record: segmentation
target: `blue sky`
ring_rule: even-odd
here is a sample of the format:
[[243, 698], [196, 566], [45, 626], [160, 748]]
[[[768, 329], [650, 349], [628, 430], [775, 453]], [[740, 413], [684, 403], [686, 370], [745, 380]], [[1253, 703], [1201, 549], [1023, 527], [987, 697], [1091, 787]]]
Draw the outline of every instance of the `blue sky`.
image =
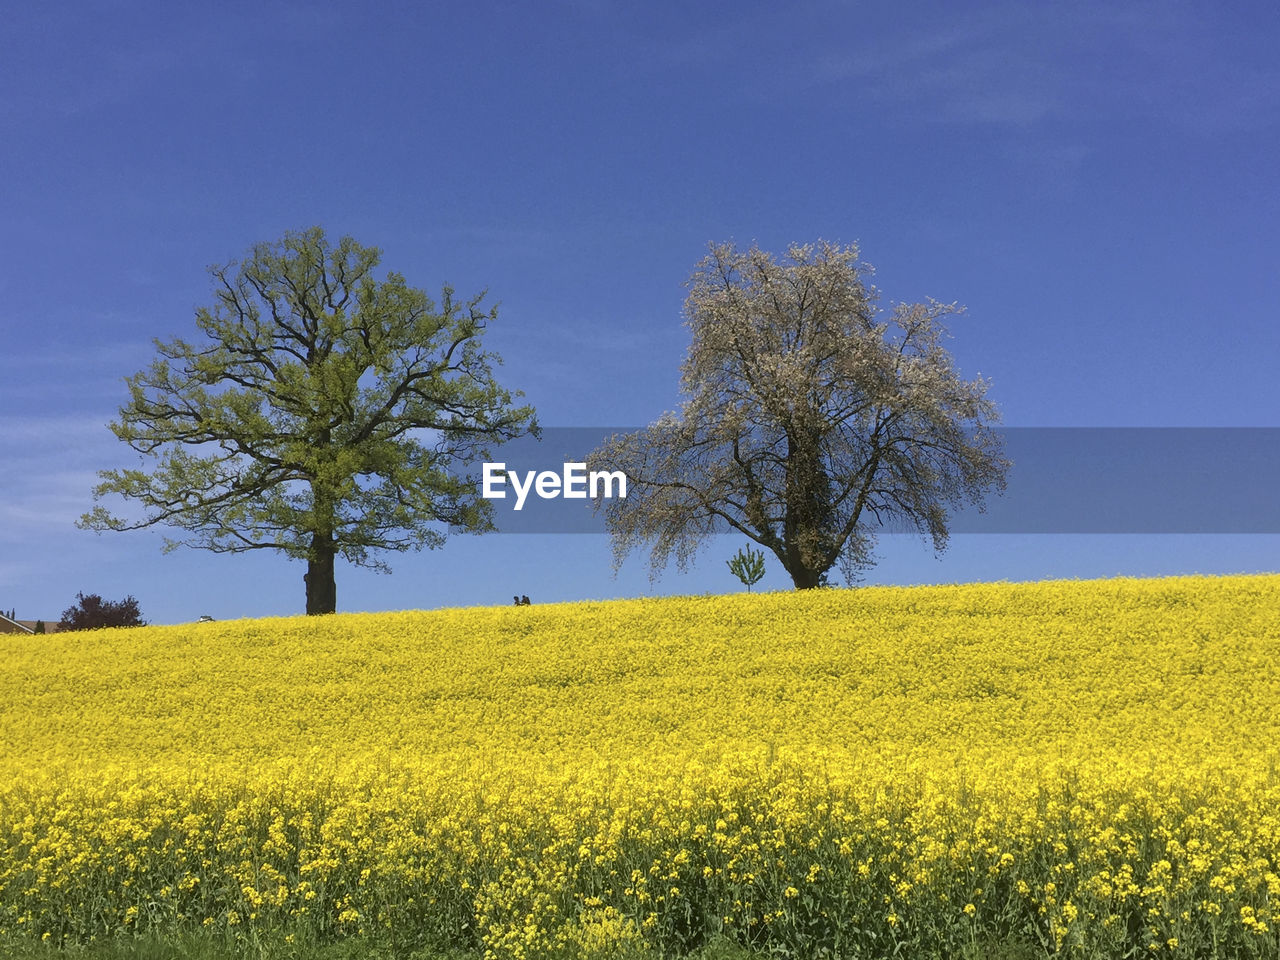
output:
[[[240, 258], [252, 244], [315, 224], [384, 249], [384, 264], [432, 293], [447, 281], [466, 294], [486, 287], [502, 307], [486, 342], [505, 358], [502, 382], [523, 391], [547, 426], [641, 425], [679, 404], [683, 284], [711, 240], [774, 248], [819, 238], [859, 243], [886, 301], [934, 298], [966, 304], [950, 344], [963, 372], [985, 376], [1010, 426], [1279, 426], [1280, 157], [1280, 9], [1269, 3], [629, 3], [586, 0], [532, 4], [77, 3], [10, 6], [0, 36], [0, 587], [0, 607], [53, 619], [82, 591], [117, 598], [131, 592], [155, 622], [300, 611], [302, 566], [279, 557], [160, 553], [160, 532], [99, 536], [74, 529], [98, 470], [129, 464], [128, 451], [104, 429], [125, 397], [122, 378], [148, 363], [152, 339], [191, 335], [195, 308], [209, 301], [208, 265]], [[723, 562], [738, 541], [715, 542], [694, 569], [650, 584], [640, 555], [611, 577], [607, 539], [595, 535], [455, 537], [443, 550], [392, 558], [393, 576], [339, 568], [339, 608], [376, 609], [507, 602], [514, 592], [545, 600], [737, 589]], [[1280, 536], [1058, 536], [964, 535], [940, 558], [914, 537], [885, 537], [872, 581], [903, 582], [1268, 570], [1280, 567]], [[775, 562], [763, 587], [787, 585]]]

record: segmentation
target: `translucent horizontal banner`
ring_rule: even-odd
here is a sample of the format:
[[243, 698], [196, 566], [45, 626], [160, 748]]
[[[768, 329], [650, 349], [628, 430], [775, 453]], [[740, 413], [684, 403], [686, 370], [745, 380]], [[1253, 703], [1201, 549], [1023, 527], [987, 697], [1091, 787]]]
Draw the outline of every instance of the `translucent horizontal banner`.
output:
[[[985, 513], [968, 506], [951, 516], [951, 533], [1280, 533], [1280, 428], [1008, 428], [1000, 429], [1010, 466], [1005, 493], [988, 495]], [[477, 479], [477, 492], [487, 478], [490, 496], [499, 533], [607, 533], [603, 510], [596, 511], [589, 493], [617, 496], [618, 476], [591, 476], [582, 464], [612, 434], [635, 432], [638, 428], [544, 427], [541, 439], [523, 438], [493, 448], [488, 464], [467, 464], [462, 472]], [[907, 527], [890, 523], [878, 529], [883, 533], [905, 532]]]

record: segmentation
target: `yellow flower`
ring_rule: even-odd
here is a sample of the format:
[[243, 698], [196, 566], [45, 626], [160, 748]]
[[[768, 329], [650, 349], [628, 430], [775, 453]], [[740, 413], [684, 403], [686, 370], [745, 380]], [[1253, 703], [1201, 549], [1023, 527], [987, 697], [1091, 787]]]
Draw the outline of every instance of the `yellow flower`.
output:
[[[103, 924], [147, 924], [235, 926], [242, 935], [302, 923], [417, 935], [415, 923], [470, 930], [494, 960], [643, 949], [664, 942], [673, 909], [712, 903], [711, 923], [784, 937], [792, 911], [777, 908], [805, 891], [806, 909], [833, 919], [860, 915], [912, 930], [938, 906], [977, 918], [978, 883], [1009, 885], [1064, 949], [1123, 941], [1122, 949], [1211, 953], [1199, 937], [1270, 933], [1280, 882], [1272, 853], [1280, 838], [1280, 669], [1280, 576], [892, 588], [543, 605], [535, 615], [499, 608], [250, 620], [39, 638], [7, 637], [0, 665], [0, 740], [24, 748], [0, 752], [0, 836], [6, 839], [0, 940], [52, 930], [85, 941]], [[1246, 757], [1229, 748], [1242, 729], [1261, 747]], [[1137, 911], [1150, 923], [1130, 942], [1125, 920]]]

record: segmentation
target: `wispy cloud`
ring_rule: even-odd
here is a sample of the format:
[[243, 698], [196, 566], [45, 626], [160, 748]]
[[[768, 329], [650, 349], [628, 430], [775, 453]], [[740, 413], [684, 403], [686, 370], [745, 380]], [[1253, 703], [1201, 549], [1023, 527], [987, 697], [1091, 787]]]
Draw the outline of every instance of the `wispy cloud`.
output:
[[[987, 6], [943, 8], [925, 29], [902, 17], [863, 38], [855, 36], [846, 47], [817, 56], [808, 76], [813, 84], [845, 84], [870, 101], [897, 107], [913, 120], [1020, 127], [1048, 120], [1088, 125], [1095, 116], [1143, 120], [1212, 136], [1280, 122], [1280, 71], [1269, 45], [1259, 42], [1253, 16], [1233, 8], [1147, 2], [1119, 5], [1097, 1], [1047, 7], [1000, 3]], [[1280, 15], [1270, 14], [1272, 25], [1280, 28]]]
[[0, 502], [0, 542], [15, 544], [32, 544], [66, 536], [79, 535], [75, 527], [75, 521], [91, 507], [90, 491], [96, 480], [95, 473], [83, 471], [41, 473], [39, 480], [15, 491], [6, 490], [4, 500]]
[[[255, 4], [252, 32], [248, 37], [234, 18], [193, 5], [160, 5], [151, 10], [142, 5], [105, 2], [16, 5], [6, 8], [4, 30], [0, 37], [0, 63], [9, 62], [0, 72], [6, 94], [0, 101], [0, 117], [47, 115], [75, 118], [102, 108], [147, 96], [201, 67], [216, 69], [223, 80], [247, 94], [259, 80], [260, 70], [254, 54], [276, 37], [305, 45], [309, 39], [340, 31], [343, 12], [326, 6], [285, 0]], [[81, 55], [73, 57], [62, 54], [73, 46]]]
[[139, 42], [127, 48], [112, 44], [101, 47], [98, 56], [63, 62], [55, 74], [42, 62], [30, 62], [33, 52], [51, 49], [51, 38], [82, 35], [88, 30], [100, 29], [114, 14], [105, 8], [44, 5], [30, 8], [24, 17], [17, 7], [6, 19], [7, 58], [11, 64], [26, 66], [7, 88], [9, 93], [0, 102], [0, 115], [48, 114], [72, 117], [124, 100], [156, 83], [167, 73], [182, 66], [187, 52], [178, 43], [146, 44]]
[[17, 562], [7, 561], [0, 561], [0, 587], [8, 587], [24, 583], [30, 574], [29, 568], [25, 565]]
[[821, 56], [811, 68], [811, 78], [823, 82], [840, 81], [878, 76], [927, 63], [989, 41], [1007, 26], [1005, 22], [987, 15], [980, 18], [968, 18], [959, 22], [937, 26], [922, 33], [908, 32], [885, 43], [882, 37], [869, 37], [863, 42], [855, 42], [847, 48]]
[[809, 85], [847, 85], [856, 90], [859, 99], [907, 110], [911, 119], [937, 122], [1024, 125], [1044, 119], [1060, 107], [1057, 79], [1026, 36], [1034, 17], [1025, 7], [1011, 6], [977, 11], [965, 7], [920, 31], [904, 20], [890, 33], [854, 34], [848, 44], [817, 57], [807, 76]]
[[0, 358], [0, 372], [10, 376], [17, 371], [75, 370], [78, 375], [85, 369], [133, 369], [128, 365], [144, 363], [152, 354], [151, 344], [140, 341], [123, 343], [105, 344], [91, 344], [79, 347], [64, 347], [5, 352]]
[[94, 440], [108, 436], [103, 420], [93, 416], [75, 415], [54, 415], [50, 416], [30, 415], [0, 416], [0, 435], [6, 448], [6, 457], [1, 468], [27, 457], [41, 457], [52, 451], [78, 450]]
[[120, 464], [122, 447], [97, 417], [64, 415], [56, 416], [0, 416], [0, 443], [6, 454], [0, 465], [0, 540], [14, 545], [43, 543], [50, 537], [75, 534], [74, 521], [91, 506], [91, 489], [97, 481], [96, 471]]
[[101, 431], [127, 396], [124, 378], [146, 366], [154, 354], [151, 346], [140, 341], [126, 343], [84, 344], [71, 347], [48, 347], [4, 353], [0, 358], [0, 438], [24, 417], [83, 416], [95, 422]]
[[1112, 111], [1155, 120], [1183, 131], [1212, 137], [1280, 124], [1280, 67], [1274, 58], [1274, 39], [1280, 29], [1280, 14], [1274, 6], [1251, 9], [1247, 6], [1152, 3], [1097, 7], [1079, 32], [1093, 39], [1092, 53], [1101, 68], [1079, 78], [1092, 103]]

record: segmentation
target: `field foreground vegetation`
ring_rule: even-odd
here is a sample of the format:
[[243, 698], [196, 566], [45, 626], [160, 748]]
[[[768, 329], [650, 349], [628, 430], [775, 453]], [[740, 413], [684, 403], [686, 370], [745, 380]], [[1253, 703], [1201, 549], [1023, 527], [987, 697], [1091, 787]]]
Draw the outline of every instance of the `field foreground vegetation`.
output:
[[238, 956], [286, 943], [328, 951], [359, 941], [393, 956], [457, 950], [499, 958], [685, 956], [727, 944], [787, 957], [1129, 956], [1259, 958], [1280, 955], [1280, 576], [1247, 576], [844, 590], [260, 620], [0, 639], [0, 951], [142, 938], [215, 936]]

